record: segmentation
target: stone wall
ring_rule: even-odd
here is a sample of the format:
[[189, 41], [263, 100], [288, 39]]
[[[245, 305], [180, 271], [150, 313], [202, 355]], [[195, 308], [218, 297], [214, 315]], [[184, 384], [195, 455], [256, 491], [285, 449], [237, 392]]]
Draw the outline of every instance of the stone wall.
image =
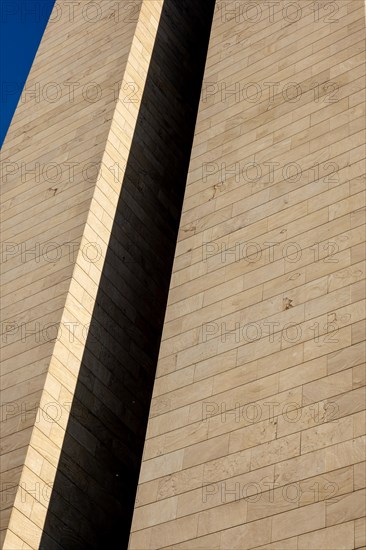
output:
[[5, 550], [24, 548], [62, 549], [111, 547], [117, 536], [123, 548], [127, 545], [150, 403], [201, 86], [214, 3], [210, 0], [197, 7], [191, 0], [177, 2], [157, 0], [102, 2], [72, 5], [59, 0], [52, 15], [3, 148], [3, 308], [2, 485], [2, 538]]
[[3, 147], [2, 156], [2, 392], [2, 537], [5, 549], [38, 548], [46, 515], [69, 415], [121, 186], [121, 179], [115, 176], [116, 168], [125, 166], [136, 122], [163, 1], [111, 3], [107, 0], [98, 3], [98, 11], [60, 0], [53, 11]]
[[130, 540], [130, 549], [243, 550], [355, 549], [365, 547], [364, 436], [365, 285], [364, 132], [365, 71], [364, 36], [364, 2], [356, 0], [338, 0], [330, 3], [217, 1], [176, 251]]

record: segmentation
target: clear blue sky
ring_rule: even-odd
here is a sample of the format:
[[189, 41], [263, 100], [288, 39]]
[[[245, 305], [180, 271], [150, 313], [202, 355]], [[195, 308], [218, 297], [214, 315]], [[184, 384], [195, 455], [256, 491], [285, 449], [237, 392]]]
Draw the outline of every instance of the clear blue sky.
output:
[[0, 148], [3, 142], [31, 67], [53, 7], [56, 0], [0, 0], [0, 76], [1, 92], [0, 103], [1, 107], [0, 116]]

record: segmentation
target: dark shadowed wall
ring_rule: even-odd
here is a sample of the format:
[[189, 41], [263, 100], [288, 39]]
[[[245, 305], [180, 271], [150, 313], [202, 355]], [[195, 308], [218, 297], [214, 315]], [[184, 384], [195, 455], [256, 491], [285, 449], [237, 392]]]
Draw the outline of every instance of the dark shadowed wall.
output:
[[112, 541], [119, 540], [118, 549], [127, 546], [160, 341], [192, 142], [214, 5], [212, 0], [197, 3], [193, 0], [165, 1], [130, 154], [123, 181], [122, 190], [86, 346], [40, 548], [44, 550], [66, 550], [88, 548], [114, 548]]

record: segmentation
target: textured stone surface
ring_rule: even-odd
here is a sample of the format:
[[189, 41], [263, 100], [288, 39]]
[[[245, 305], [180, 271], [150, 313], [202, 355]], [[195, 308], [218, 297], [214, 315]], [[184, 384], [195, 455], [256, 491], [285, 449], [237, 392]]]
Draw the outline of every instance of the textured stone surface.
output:
[[[1, 534], [4, 550], [111, 547], [117, 535], [124, 546], [128, 535], [142, 448], [145, 442], [129, 545], [130, 550], [348, 550], [365, 548], [365, 345], [365, 242], [364, 107], [365, 99], [364, 0], [252, 2], [217, 0], [192, 149], [191, 141], [205, 42], [211, 15], [211, 2], [140, 0], [135, 2], [100, 0], [98, 14], [59, 0], [46, 31], [3, 148], [2, 195], [2, 301]], [[185, 194], [172, 272], [171, 267], [185, 186]], [[156, 376], [155, 371], [164, 313], [165, 317]]]
[[342, 0], [327, 5], [302, 2], [222, 2], [217, 0], [176, 252], [129, 548], [198, 549], [349, 549], [364, 546], [361, 521], [364, 503], [362, 465], [364, 458], [364, 326], [365, 308], [364, 189], [364, 2]]
[[[24, 547], [38, 548], [60, 456], [83, 353], [108, 245], [122, 180], [118, 173], [126, 164], [138, 114], [162, 6], [162, 1], [119, 3], [119, 9], [104, 0], [98, 4], [98, 14], [83, 10], [79, 3], [71, 14], [69, 5], [61, 1], [57, 3], [46, 30], [3, 148], [4, 177], [2, 183], [2, 234], [8, 254], [3, 257], [2, 277], [3, 361], [2, 375], [5, 435], [2, 442], [3, 496], [2, 503], [6, 510], [13, 506], [13, 512], [2, 525], [5, 548], [13, 548], [19, 537]], [[96, 449], [96, 438], [79, 429], [77, 437], [91, 450]], [[78, 467], [78, 482], [84, 489], [90, 482]], [[61, 514], [65, 520], [73, 511], [66, 505]], [[100, 388], [107, 381], [101, 371]]]

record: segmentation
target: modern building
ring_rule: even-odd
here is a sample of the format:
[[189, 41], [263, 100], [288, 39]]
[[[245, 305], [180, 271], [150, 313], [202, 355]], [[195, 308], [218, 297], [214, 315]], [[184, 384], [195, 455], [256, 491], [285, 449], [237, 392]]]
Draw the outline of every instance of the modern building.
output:
[[98, 0], [94, 2], [57, 0], [2, 150], [2, 267], [1, 530], [3, 550], [63, 550], [128, 548], [132, 550], [349, 550], [366, 548], [365, 515], [365, 8], [363, 0], [199, 0]]

